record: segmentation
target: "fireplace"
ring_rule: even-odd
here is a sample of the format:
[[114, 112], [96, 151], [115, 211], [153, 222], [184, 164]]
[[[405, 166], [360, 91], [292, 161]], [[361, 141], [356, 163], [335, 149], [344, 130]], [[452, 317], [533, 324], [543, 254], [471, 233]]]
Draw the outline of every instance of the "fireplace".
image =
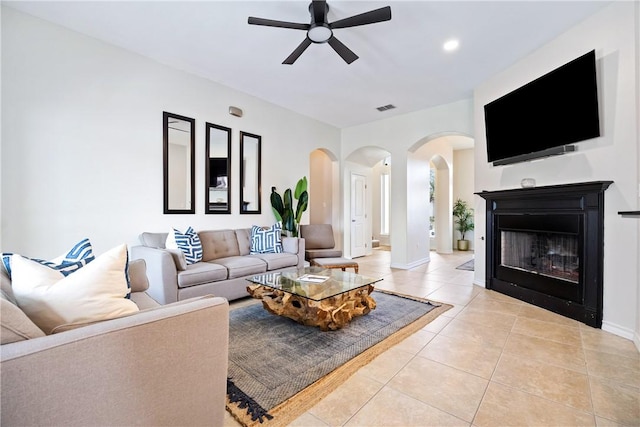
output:
[[612, 182], [608, 181], [595, 182], [477, 193], [486, 200], [486, 287], [599, 328], [602, 323], [604, 204], [604, 192]]

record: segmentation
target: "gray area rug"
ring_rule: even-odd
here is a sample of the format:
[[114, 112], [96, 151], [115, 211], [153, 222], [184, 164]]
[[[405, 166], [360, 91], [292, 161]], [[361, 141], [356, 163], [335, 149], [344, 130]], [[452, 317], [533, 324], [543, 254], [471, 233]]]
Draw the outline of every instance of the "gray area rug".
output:
[[456, 268], [456, 269], [468, 271], [474, 271], [474, 259], [471, 259], [471, 260], [464, 263], [457, 267]]
[[336, 331], [322, 332], [318, 328], [301, 325], [290, 319], [269, 314], [260, 303], [230, 311], [228, 390], [229, 401], [240, 408], [242, 414], [234, 413], [234, 405], [228, 408], [237, 419], [250, 416], [244, 425], [271, 420], [272, 409], [366, 350], [424, 316], [438, 306], [429, 303], [378, 291], [372, 294], [377, 303], [377, 308], [367, 315], [356, 318], [344, 328]]

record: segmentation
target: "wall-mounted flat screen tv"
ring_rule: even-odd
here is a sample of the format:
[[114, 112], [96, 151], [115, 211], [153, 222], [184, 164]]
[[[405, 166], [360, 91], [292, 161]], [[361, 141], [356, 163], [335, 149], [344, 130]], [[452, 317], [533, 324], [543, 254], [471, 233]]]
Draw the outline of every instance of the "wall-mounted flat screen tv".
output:
[[513, 163], [539, 157], [573, 151], [573, 147], [566, 145], [600, 136], [598, 108], [595, 51], [591, 51], [484, 106], [488, 161], [496, 165]]
[[225, 156], [224, 158], [209, 158], [209, 179], [210, 187], [225, 188], [227, 187], [228, 178], [228, 174], [227, 167], [228, 160]]

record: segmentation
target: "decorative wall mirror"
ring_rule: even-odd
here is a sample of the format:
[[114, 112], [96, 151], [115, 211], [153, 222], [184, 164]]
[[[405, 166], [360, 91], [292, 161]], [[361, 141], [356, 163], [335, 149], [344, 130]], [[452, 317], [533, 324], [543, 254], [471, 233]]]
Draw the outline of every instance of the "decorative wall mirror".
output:
[[241, 178], [240, 193], [240, 214], [261, 214], [261, 136], [251, 134], [244, 132], [240, 132], [240, 174]]
[[205, 187], [205, 214], [231, 214], [230, 204], [231, 173], [231, 129], [226, 127], [216, 125], [206, 122]]
[[164, 195], [164, 214], [195, 214], [194, 200], [195, 196], [195, 158], [194, 154], [195, 144], [195, 119], [190, 118], [166, 112], [163, 112], [163, 173]]

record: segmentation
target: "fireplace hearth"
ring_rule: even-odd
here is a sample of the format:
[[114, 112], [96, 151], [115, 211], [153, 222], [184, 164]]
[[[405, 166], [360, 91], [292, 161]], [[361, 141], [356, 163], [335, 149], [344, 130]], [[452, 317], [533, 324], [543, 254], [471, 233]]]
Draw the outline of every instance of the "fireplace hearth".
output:
[[598, 181], [583, 183], [476, 193], [486, 200], [486, 287], [585, 323], [591, 326], [600, 328], [602, 323], [604, 206], [604, 192], [613, 181]]

